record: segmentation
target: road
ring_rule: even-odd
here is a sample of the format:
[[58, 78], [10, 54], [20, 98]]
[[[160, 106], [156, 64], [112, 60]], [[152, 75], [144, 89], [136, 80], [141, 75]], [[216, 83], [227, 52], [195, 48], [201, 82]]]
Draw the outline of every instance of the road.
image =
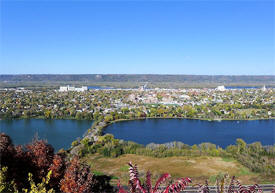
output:
[[[275, 187], [275, 184], [259, 184], [260, 187], [264, 193], [271, 193], [273, 188]], [[184, 193], [195, 193], [195, 192], [197, 193], [198, 191], [198, 187], [187, 186], [185, 190], [181, 192]], [[210, 192], [211, 193], [216, 193], [216, 187], [214, 186], [209, 186]], [[124, 189], [127, 190], [128, 190], [128, 187], [123, 186]], [[244, 185], [246, 187], [251, 186], [253, 185]]]
[[[262, 189], [264, 193], [271, 193], [273, 188], [275, 187], [275, 184], [259, 184], [260, 188]], [[198, 188], [189, 186], [183, 191], [181, 192], [186, 193], [191, 193], [198, 192]], [[216, 187], [214, 186], [209, 186], [210, 192], [211, 193], [216, 193]], [[245, 187], [251, 186], [253, 185], [245, 185]]]

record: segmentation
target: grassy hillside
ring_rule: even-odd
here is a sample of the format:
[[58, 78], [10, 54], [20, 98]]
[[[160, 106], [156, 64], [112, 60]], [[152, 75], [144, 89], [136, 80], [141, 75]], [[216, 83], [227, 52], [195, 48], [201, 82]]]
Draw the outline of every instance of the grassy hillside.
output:
[[86, 157], [81, 160], [85, 162], [91, 166], [93, 171], [99, 175], [101, 174], [105, 174], [113, 176], [113, 183], [115, 184], [117, 179], [119, 178], [122, 184], [127, 185], [129, 179], [128, 168], [127, 162], [131, 161], [136, 164], [137, 164], [140, 172], [141, 178], [144, 178], [147, 170], [150, 170], [152, 172], [153, 180], [156, 180], [161, 174], [169, 172], [173, 178], [184, 177], [188, 177], [192, 178], [193, 182], [198, 183], [198, 182], [203, 183], [207, 179], [209, 180], [210, 184], [214, 184], [217, 176], [227, 173], [231, 176], [235, 175], [243, 184], [264, 183], [270, 183], [272, 179], [266, 177], [264, 178], [258, 174], [250, 171], [234, 159], [228, 159], [217, 157], [202, 156], [200, 157], [190, 157], [186, 156], [182, 157], [178, 157], [156, 158], [138, 155], [129, 154], [120, 156], [117, 158], [108, 158], [101, 156], [97, 154], [93, 154]]

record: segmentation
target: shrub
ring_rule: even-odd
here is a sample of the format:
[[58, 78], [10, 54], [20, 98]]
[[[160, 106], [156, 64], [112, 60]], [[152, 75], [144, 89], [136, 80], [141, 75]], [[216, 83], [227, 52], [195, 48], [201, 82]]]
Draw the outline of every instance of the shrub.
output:
[[46, 143], [45, 141], [36, 139], [31, 143], [25, 146], [14, 146], [9, 136], [1, 132], [0, 137], [1, 160], [0, 158], [1, 165], [0, 178], [0, 190], [6, 192], [16, 192], [15, 185], [19, 191], [20, 190], [24, 189], [25, 192], [40, 193], [57, 191], [71, 192], [79, 193], [86, 192], [103, 192], [104, 188], [110, 189], [108, 176], [102, 177], [95, 179], [90, 169], [87, 165], [83, 164], [76, 158], [74, 158], [70, 161], [66, 161], [66, 156], [65, 152], [60, 152], [54, 155], [54, 150], [52, 146]]
[[78, 145], [79, 144], [78, 140], [76, 140], [72, 142], [71, 146], [73, 146], [73, 147]]
[[[143, 184], [142, 185], [140, 178], [139, 180], [139, 175], [138, 170], [136, 165], [133, 165], [130, 161], [129, 166], [129, 176], [130, 174], [129, 186], [130, 192], [134, 192], [151, 193], [161, 192], [160, 185], [166, 182], [170, 179], [171, 175], [167, 173], [162, 175], [157, 181], [154, 187], [152, 186], [151, 181], [151, 174], [148, 170], [146, 177], [145, 183]], [[192, 182], [190, 178], [181, 178], [176, 181], [176, 182], [172, 184], [170, 183], [164, 188], [162, 192], [165, 193], [174, 192], [178, 192], [183, 191], [188, 184]], [[120, 185], [120, 183], [118, 183], [119, 193], [126, 193], [126, 192]]]
[[33, 179], [33, 175], [31, 173], [27, 174], [29, 175], [28, 181], [29, 179], [30, 186], [30, 190], [26, 189], [24, 189], [22, 190], [26, 193], [53, 193], [55, 192], [54, 189], [51, 189], [47, 190], [47, 188], [46, 188], [49, 183], [50, 179], [50, 177], [52, 173], [53, 172], [49, 171], [46, 177], [47, 178], [42, 178], [42, 182], [36, 184]]
[[7, 172], [8, 168], [7, 167], [3, 167], [2, 169], [1, 167], [0, 174], [0, 192], [11, 193], [13, 193], [18, 192], [16, 188], [16, 184], [12, 180], [11, 182], [7, 181]]
[[65, 169], [66, 169], [65, 160], [65, 155], [63, 154], [58, 154], [54, 156], [52, 163], [49, 168], [49, 169], [47, 170], [52, 171], [52, 175], [50, 181], [49, 186], [55, 189], [55, 190], [59, 190], [60, 189], [59, 184], [64, 175]]
[[80, 164], [80, 163], [77, 157], [74, 157], [67, 168], [65, 172], [64, 177], [60, 182], [61, 186], [60, 190], [67, 193], [77, 193], [92, 192], [92, 190], [94, 183], [93, 175], [90, 171], [89, 167], [86, 165]]

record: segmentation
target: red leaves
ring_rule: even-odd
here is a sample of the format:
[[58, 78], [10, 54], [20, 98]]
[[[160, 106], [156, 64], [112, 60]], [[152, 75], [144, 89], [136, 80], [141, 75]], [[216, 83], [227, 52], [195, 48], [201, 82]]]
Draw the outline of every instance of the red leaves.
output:
[[25, 146], [14, 146], [9, 136], [1, 132], [0, 136], [1, 166], [7, 166], [8, 168], [7, 179], [14, 180], [17, 185], [18, 189], [25, 188], [28, 177], [28, 173], [32, 173], [34, 177], [34, 181], [37, 182], [41, 181], [43, 177], [47, 176], [48, 169], [52, 162], [54, 154], [54, 150], [52, 146], [46, 143], [45, 141], [36, 139], [31, 143]]
[[238, 187], [238, 192], [241, 193], [251, 193], [262, 192], [262, 191], [258, 185], [259, 184], [256, 184], [247, 188], [248, 187], [243, 186], [238, 180], [235, 180], [236, 183]]
[[[171, 184], [168, 184], [164, 189], [160, 189], [160, 185], [166, 182], [171, 176], [167, 173], [162, 175], [157, 181], [153, 189], [152, 190], [151, 179], [151, 175], [149, 171], [147, 172], [146, 177], [145, 184], [142, 185], [140, 180], [138, 176], [138, 170], [136, 165], [134, 165], [130, 162], [129, 164], [130, 168], [129, 167], [130, 178], [129, 183], [130, 187], [130, 192], [133, 193], [140, 193], [138, 192], [147, 193], [171, 193], [169, 192], [177, 193], [183, 191], [192, 182], [190, 178], [182, 178], [178, 179], [175, 183]], [[218, 190], [218, 193], [220, 192], [235, 193], [251, 193], [262, 192], [262, 191], [258, 185], [256, 184], [252, 186], [248, 187], [243, 186], [238, 180], [236, 180], [234, 176], [233, 176], [229, 185], [227, 191], [225, 191], [224, 186], [221, 186], [221, 189]], [[209, 193], [210, 191], [207, 180], [204, 185], [197, 184], [199, 187], [198, 191], [202, 193]], [[126, 193], [126, 192], [120, 185], [120, 183], [118, 183], [119, 193]], [[235, 183], [237, 186], [237, 191], [235, 188]], [[275, 187], [273, 191], [275, 193]]]
[[[142, 185], [140, 180], [138, 176], [138, 170], [136, 165], [133, 165], [130, 161], [129, 166], [129, 173], [130, 177], [129, 184], [130, 192], [154, 193], [161, 192], [159, 188], [161, 184], [167, 181], [171, 176], [171, 175], [167, 173], [162, 175], [157, 181], [154, 187], [154, 189], [152, 189], [151, 180], [151, 173], [148, 171], [146, 175], [146, 179], [145, 184]], [[173, 193], [179, 192], [185, 189], [186, 186], [190, 183], [191, 183], [191, 179], [189, 178], [180, 178], [176, 183], [168, 185], [164, 190], [163, 193], [164, 193], [175, 192]], [[118, 183], [119, 193], [126, 193], [126, 192], [120, 185], [120, 183]]]
[[59, 155], [55, 155], [51, 165], [50, 164], [49, 170], [53, 171], [52, 172], [52, 176], [50, 177], [54, 178], [57, 178], [63, 175], [64, 172], [63, 169], [65, 165], [65, 162], [63, 158]]
[[93, 175], [90, 171], [89, 167], [86, 165], [81, 165], [78, 159], [79, 158], [74, 157], [71, 161], [66, 169], [64, 176], [60, 183], [61, 187], [60, 190], [67, 193], [85, 193], [92, 192], [92, 188], [94, 183]]
[[234, 193], [234, 186], [235, 176], [233, 176], [229, 185], [228, 189], [228, 193]]
[[208, 181], [206, 179], [205, 184], [206, 185], [202, 185], [198, 184], [196, 185], [199, 186], [198, 192], [203, 193], [210, 193], [210, 190], [208, 185]]
[[57, 154], [55, 154], [51, 164], [48, 170], [51, 170], [52, 172], [51, 178], [50, 180], [50, 184], [51, 188], [58, 189], [59, 189], [59, 183], [62, 178], [63, 178], [66, 166], [65, 165], [65, 161], [64, 156]]
[[1, 167], [7, 166], [8, 170], [6, 178], [9, 181], [14, 180], [19, 190], [23, 188], [29, 188], [28, 173], [32, 173], [34, 182], [41, 182], [42, 178], [45, 178], [47, 173], [51, 170], [52, 174], [49, 182], [49, 186], [58, 192], [62, 191], [68, 193], [77, 193], [104, 192], [105, 190], [109, 191], [113, 188], [109, 185], [108, 176], [101, 176], [94, 179], [89, 167], [85, 164], [81, 164], [78, 158], [74, 158], [70, 161], [66, 163], [65, 158], [65, 154], [60, 153], [58, 154], [54, 154], [54, 150], [52, 146], [41, 140], [34, 140], [32, 143], [25, 146], [14, 146], [9, 136], [1, 132], [0, 137]]
[[0, 152], [1, 156], [0, 163], [1, 167], [2, 165], [6, 165], [8, 164], [13, 160], [13, 156], [15, 152], [14, 145], [13, 146], [11, 138], [7, 135], [3, 133], [1, 133], [0, 136]]
[[0, 150], [2, 157], [4, 152], [5, 153], [12, 149], [13, 147], [12, 141], [10, 137], [7, 135], [3, 133], [1, 133], [0, 136]]
[[182, 178], [177, 181], [176, 183], [172, 184], [173, 186], [174, 184], [173, 188], [169, 188], [174, 192], [174, 191], [179, 192], [185, 189], [186, 186], [190, 183], [192, 183], [191, 179], [187, 177], [186, 178]]
[[128, 164], [130, 166], [129, 168], [129, 172], [130, 178], [129, 183], [131, 192], [135, 192], [136, 190], [137, 189], [142, 190], [140, 191], [145, 192], [145, 190], [142, 186], [138, 176], [138, 172], [137, 165], [133, 165], [130, 161]]
[[186, 186], [190, 183], [192, 183], [191, 179], [189, 178], [182, 178], [180, 179], [175, 183], [167, 186], [164, 192], [165, 193], [173, 192], [174, 193], [179, 192], [184, 190]]
[[152, 190], [151, 179], [151, 175], [150, 171], [147, 171], [146, 178], [146, 187], [148, 192], [151, 192]]
[[128, 164], [130, 166], [129, 169], [130, 180], [133, 180], [138, 178], [138, 172], [137, 165], [133, 165], [130, 161]]
[[50, 145], [45, 142], [46, 141], [40, 140], [34, 140], [32, 143], [26, 146], [27, 150], [26, 154], [29, 156], [33, 166], [35, 169], [35, 173], [33, 173], [34, 177], [39, 179], [40, 180], [47, 175], [48, 171], [48, 169], [50, 166], [52, 162], [54, 155], [54, 148]]
[[155, 186], [153, 190], [153, 192], [156, 192], [160, 185], [161, 184], [165, 182], [165, 181], [171, 177], [171, 175], [167, 173], [165, 174], [163, 174], [157, 181]]
[[260, 192], [258, 191], [262, 192], [258, 184], [254, 184], [254, 185], [249, 187], [248, 190], [248, 191], [252, 193], [256, 192]]
[[117, 185], [119, 190], [119, 192], [117, 193], [127, 193], [127, 191], [126, 191], [121, 187], [120, 182], [119, 180]]

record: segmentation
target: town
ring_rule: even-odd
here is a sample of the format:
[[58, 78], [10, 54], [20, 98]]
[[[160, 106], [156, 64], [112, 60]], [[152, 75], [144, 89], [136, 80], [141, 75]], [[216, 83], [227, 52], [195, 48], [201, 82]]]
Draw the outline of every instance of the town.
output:
[[57, 119], [85, 119], [89, 120], [96, 119], [110, 121], [118, 119], [129, 119], [150, 117], [173, 118], [188, 118], [214, 120], [219, 120], [226, 119], [231, 120], [254, 119], [267, 119], [274, 118], [275, 112], [274, 89], [264, 87], [257, 89], [227, 89], [223, 86], [220, 86], [215, 89], [206, 88], [200, 89], [162, 89], [156, 88], [147, 90], [146, 85], [136, 89], [89, 89], [85, 86], [78, 88], [68, 86], [53, 90], [28, 90], [23, 88], [11, 89], [2, 89], [0, 92], [1, 99], [0, 104], [0, 118], [34, 118]]

